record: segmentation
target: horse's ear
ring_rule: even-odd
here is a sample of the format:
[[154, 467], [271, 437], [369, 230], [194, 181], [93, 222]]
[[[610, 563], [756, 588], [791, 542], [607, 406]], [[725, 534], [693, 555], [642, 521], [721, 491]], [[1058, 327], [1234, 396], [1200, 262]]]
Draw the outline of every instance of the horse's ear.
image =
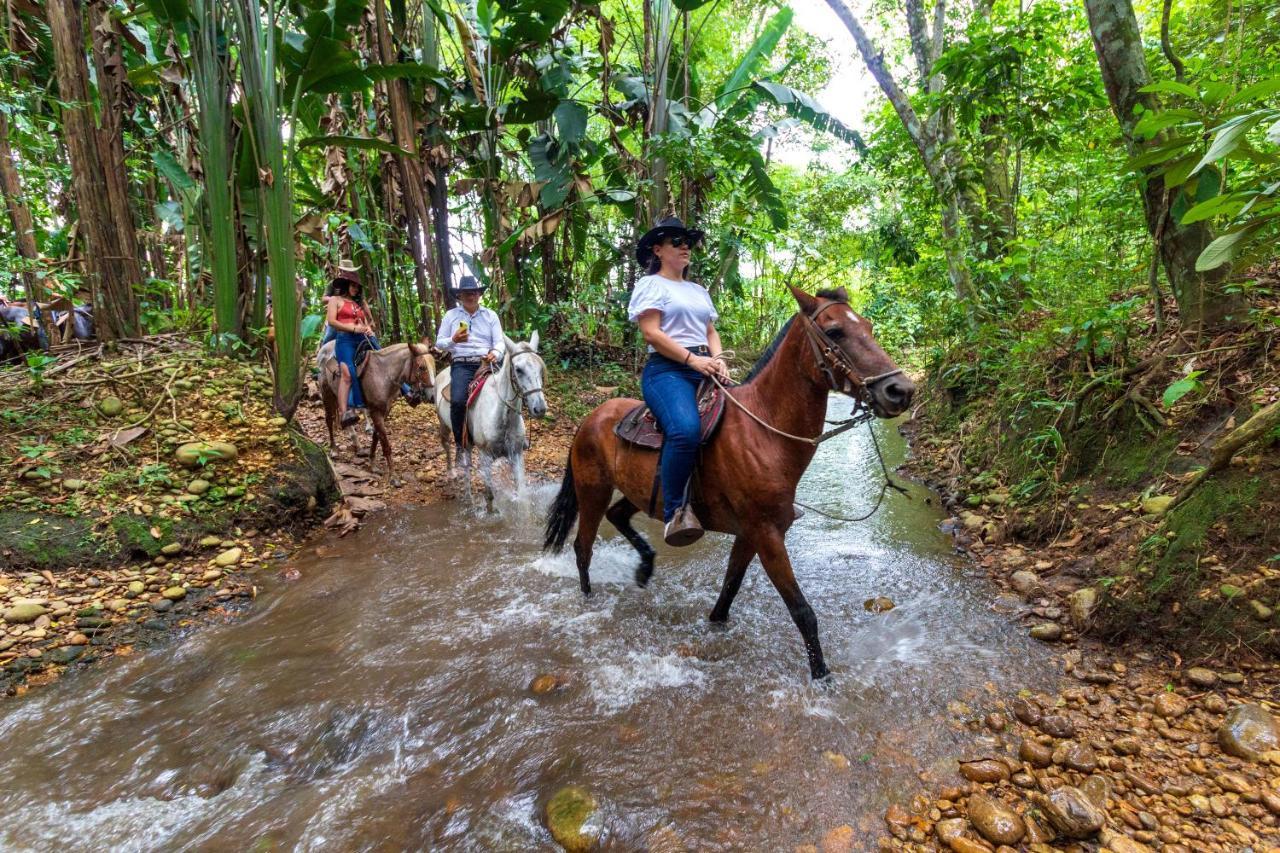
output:
[[801, 311], [806, 314], [812, 314], [817, 307], [817, 301], [815, 297], [792, 285], [787, 284]]
[[504, 340], [507, 350], [514, 350], [517, 345], [511, 338], [504, 333]]
[[538, 350], [539, 338], [539, 332], [536, 330], [534, 330], [529, 341], [532, 350], [536, 352]]

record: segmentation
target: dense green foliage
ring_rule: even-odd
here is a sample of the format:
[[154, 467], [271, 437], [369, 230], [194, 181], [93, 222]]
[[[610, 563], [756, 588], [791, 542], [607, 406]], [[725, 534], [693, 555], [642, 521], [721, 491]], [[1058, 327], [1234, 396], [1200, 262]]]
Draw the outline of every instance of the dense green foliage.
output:
[[[710, 233], [693, 273], [715, 292], [728, 344], [746, 349], [765, 343], [787, 311], [784, 283], [848, 286], [888, 343], [914, 349], [951, 384], [1000, 372], [1027, 386], [1018, 353], [1061, 345], [1103, 361], [1135, 331], [1130, 320], [1156, 273], [1141, 187], [1163, 179], [1173, 218], [1210, 224], [1220, 236], [1198, 260], [1200, 269], [1231, 269], [1229, 290], [1248, 291], [1247, 263], [1266, 254], [1280, 222], [1279, 3], [1172, 3], [1168, 47], [1161, 48], [1160, 5], [1137, 7], [1152, 84], [1128, 151], [1104, 87], [1085, 9], [1075, 4], [999, 2], [949, 10], [932, 67], [909, 70], [922, 55], [901, 8], [877, 7], [888, 71], [906, 84], [908, 106], [941, 143], [944, 181], [926, 167], [899, 103], [868, 102], [860, 133], [835, 120], [814, 97], [839, 63], [861, 62], [843, 31], [825, 43], [797, 26], [788, 7], [758, 0], [616, 0], [572, 5], [566, 0], [394, 0], [386, 6], [364, 0], [115, 0], [84, 52], [88, 68], [124, 67], [123, 83], [108, 93], [92, 73], [101, 123], [115, 105], [146, 281], [135, 282], [139, 317], [147, 330], [190, 329], [229, 349], [263, 343], [271, 304], [281, 409], [294, 404], [300, 344], [319, 333], [319, 294], [339, 258], [361, 262], [388, 337], [428, 334], [458, 275], [469, 270], [490, 285], [510, 327], [613, 346], [635, 343], [622, 309], [637, 272], [630, 249], [637, 233], [662, 212], [673, 210]], [[72, 184], [48, 29], [36, 6], [8, 7], [0, 59], [0, 101], [39, 257], [24, 259], [8, 228], [0, 242], [1, 287], [20, 297], [19, 272], [34, 271], [46, 298], [86, 285]], [[813, 150], [808, 166], [783, 165], [773, 156], [778, 147]], [[944, 230], [948, 204], [960, 211], [958, 232]], [[957, 257], [971, 283], [956, 283]]]

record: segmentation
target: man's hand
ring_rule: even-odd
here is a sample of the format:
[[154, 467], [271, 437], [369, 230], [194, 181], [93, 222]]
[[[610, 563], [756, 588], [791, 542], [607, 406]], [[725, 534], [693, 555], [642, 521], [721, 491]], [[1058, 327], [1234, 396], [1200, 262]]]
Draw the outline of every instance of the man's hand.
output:
[[469, 337], [469, 329], [459, 327], [450, 339], [455, 343], [461, 343], [467, 341]]
[[483, 360], [490, 365], [494, 364], [497, 361], [497, 357], [494, 353], [490, 352], [483, 355]]

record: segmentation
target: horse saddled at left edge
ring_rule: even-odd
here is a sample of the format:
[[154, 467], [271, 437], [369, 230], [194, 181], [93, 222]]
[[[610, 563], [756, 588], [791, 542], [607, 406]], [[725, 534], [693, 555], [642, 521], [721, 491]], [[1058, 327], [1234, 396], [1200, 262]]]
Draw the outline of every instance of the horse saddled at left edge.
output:
[[[780, 331], [744, 383], [728, 390], [731, 397], [716, 435], [703, 447], [691, 503], [704, 528], [735, 536], [722, 588], [709, 619], [723, 624], [752, 559], [758, 555], [767, 575], [783, 599], [804, 641], [813, 679], [829, 675], [818, 637], [817, 621], [796, 580], [784, 539], [796, 516], [794, 502], [797, 484], [816, 453], [831, 390], [850, 396], [882, 418], [896, 417], [908, 408], [915, 387], [874, 339], [870, 323], [850, 309], [844, 289], [809, 294], [791, 287], [799, 311]], [[589, 594], [593, 544], [601, 521], [606, 517], [639, 553], [636, 583], [645, 587], [653, 572], [655, 552], [630, 523], [641, 507], [662, 506], [661, 497], [651, 502], [660, 452], [626, 443], [615, 434], [615, 426], [641, 401], [617, 398], [602, 404], [582, 422], [570, 448], [563, 482], [547, 516], [544, 549], [559, 553], [577, 522], [574, 547], [582, 592]], [[623, 496], [611, 504], [615, 489]]]
[[[526, 407], [533, 418], [544, 418], [548, 410], [544, 392], [546, 365], [538, 353], [539, 335], [535, 330], [528, 342], [518, 342], [504, 336], [505, 354], [499, 369], [488, 377], [467, 409], [466, 434], [469, 446], [479, 451], [487, 510], [493, 510], [492, 461], [504, 457], [511, 464], [517, 492], [523, 490], [524, 476], [523, 454], [529, 445], [522, 411]], [[453, 440], [450, 416], [450, 371], [447, 367], [439, 374], [436, 400], [440, 439], [445, 453], [447, 470], [453, 474], [455, 462], [452, 452]], [[470, 454], [459, 452], [457, 462], [462, 465], [468, 500], [471, 496]]]
[[[436, 373], [434, 359], [426, 343], [399, 343], [377, 350], [369, 350], [358, 370], [361, 387], [373, 427], [369, 464], [372, 471], [379, 445], [386, 461], [388, 478], [396, 483], [392, 451], [386, 421], [390, 408], [400, 393], [400, 386], [406, 382], [421, 399], [434, 403]], [[340, 365], [336, 357], [334, 342], [330, 341], [322, 346], [317, 353], [317, 365], [319, 369], [319, 387], [324, 407], [330, 447], [336, 447], [334, 427], [337, 423]]]

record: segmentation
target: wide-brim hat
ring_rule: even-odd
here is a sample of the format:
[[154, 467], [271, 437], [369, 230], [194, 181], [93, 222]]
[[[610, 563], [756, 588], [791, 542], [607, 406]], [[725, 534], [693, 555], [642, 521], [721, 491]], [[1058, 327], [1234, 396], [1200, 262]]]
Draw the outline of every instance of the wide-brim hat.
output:
[[455, 293], [474, 292], [484, 292], [488, 288], [479, 282], [474, 276], [464, 275], [460, 279], [458, 284], [455, 289]]
[[669, 216], [658, 221], [656, 225], [639, 238], [636, 248], [636, 258], [642, 267], [647, 267], [653, 259], [653, 247], [660, 244], [664, 240], [674, 236], [683, 236], [694, 242], [699, 242], [704, 239], [705, 233], [698, 229], [687, 228], [679, 218], [674, 216]]
[[332, 275], [332, 281], [335, 282], [341, 281], [354, 283], [359, 286], [364, 287], [359, 274], [359, 267], [347, 260], [343, 260], [339, 262]]

